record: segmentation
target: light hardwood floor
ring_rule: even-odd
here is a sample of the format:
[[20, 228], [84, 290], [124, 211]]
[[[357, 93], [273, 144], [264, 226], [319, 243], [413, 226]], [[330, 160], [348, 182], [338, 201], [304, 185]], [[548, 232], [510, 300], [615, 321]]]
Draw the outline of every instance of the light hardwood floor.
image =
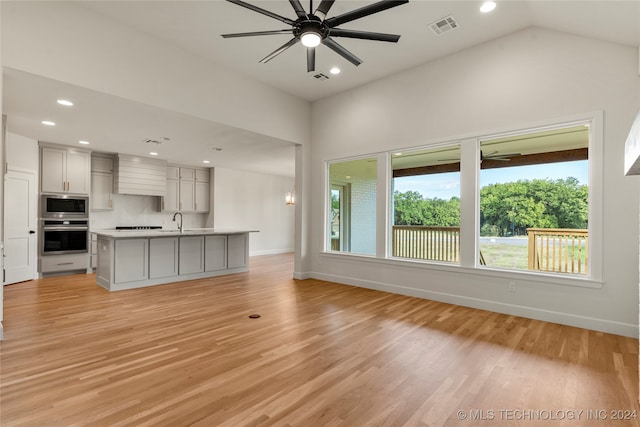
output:
[[[110, 293], [96, 285], [94, 275], [76, 275], [17, 284], [5, 287], [5, 341], [1, 343], [1, 426], [263, 426], [500, 426], [615, 426], [638, 425], [637, 420], [613, 421], [613, 415], [632, 416], [638, 408], [638, 340], [629, 338], [315, 280], [293, 281], [291, 255], [252, 257], [250, 273]], [[256, 320], [247, 317], [255, 312], [262, 316]]]

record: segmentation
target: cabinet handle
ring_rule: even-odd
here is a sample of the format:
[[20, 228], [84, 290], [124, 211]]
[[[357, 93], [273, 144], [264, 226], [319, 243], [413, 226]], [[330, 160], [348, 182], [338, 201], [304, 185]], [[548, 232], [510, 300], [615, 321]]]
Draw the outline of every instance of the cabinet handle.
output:
[[112, 205], [112, 201], [110, 198], [109, 203], [109, 208], [110, 208], [114, 207]]
[[71, 265], [74, 263], [72, 262], [66, 262], [62, 263], [57, 263], [56, 265], [62, 266], [63, 265]]
[[182, 202], [179, 202], [179, 209], [182, 210]]

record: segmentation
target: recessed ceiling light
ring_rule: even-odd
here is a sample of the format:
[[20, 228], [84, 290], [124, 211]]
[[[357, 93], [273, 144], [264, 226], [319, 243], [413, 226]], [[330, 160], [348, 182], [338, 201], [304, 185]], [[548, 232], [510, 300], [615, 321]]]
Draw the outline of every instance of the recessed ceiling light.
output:
[[398, 152], [393, 154], [395, 156], [402, 156], [403, 153], [402, 152]]
[[90, 142], [85, 140], [81, 140], [77, 142], [80, 144], [87, 145], [91, 144], [90, 143]]
[[43, 125], [50, 126], [55, 126], [55, 122], [46, 120], [44, 120], [41, 122]]
[[208, 160], [203, 160], [204, 165], [205, 164], [209, 164], [211, 162]]
[[156, 152], [150, 152], [149, 154], [153, 156], [157, 156], [159, 154]]
[[481, 5], [480, 10], [483, 13], [487, 13], [495, 9], [496, 5], [497, 4], [493, 1], [486, 1]]
[[73, 102], [63, 99], [59, 99], [58, 98], [57, 103], [64, 106], [72, 106], [74, 105]]
[[336, 67], [334, 67], [330, 69], [330, 73], [336, 75], [340, 73], [341, 72], [340, 68]]
[[218, 151], [222, 151], [222, 148], [220, 147], [212, 147], [212, 150]]

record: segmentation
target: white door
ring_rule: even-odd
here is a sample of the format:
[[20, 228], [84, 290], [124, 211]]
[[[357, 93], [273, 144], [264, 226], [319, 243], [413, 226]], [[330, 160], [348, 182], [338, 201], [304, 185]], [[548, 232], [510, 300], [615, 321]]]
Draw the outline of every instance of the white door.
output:
[[36, 176], [34, 172], [18, 171], [9, 169], [5, 178], [4, 203], [5, 210], [4, 227], [5, 263], [4, 261], [5, 275], [4, 284], [10, 284], [30, 280], [37, 278], [37, 268], [36, 264], [37, 256], [36, 240], [37, 212], [37, 199]]

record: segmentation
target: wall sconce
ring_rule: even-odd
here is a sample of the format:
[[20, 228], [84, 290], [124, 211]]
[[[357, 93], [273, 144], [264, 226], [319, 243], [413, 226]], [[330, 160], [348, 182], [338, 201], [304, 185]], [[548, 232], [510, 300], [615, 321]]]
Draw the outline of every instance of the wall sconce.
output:
[[295, 203], [295, 187], [294, 187], [291, 192], [287, 192], [285, 196], [285, 199], [286, 205], [294, 205]]

